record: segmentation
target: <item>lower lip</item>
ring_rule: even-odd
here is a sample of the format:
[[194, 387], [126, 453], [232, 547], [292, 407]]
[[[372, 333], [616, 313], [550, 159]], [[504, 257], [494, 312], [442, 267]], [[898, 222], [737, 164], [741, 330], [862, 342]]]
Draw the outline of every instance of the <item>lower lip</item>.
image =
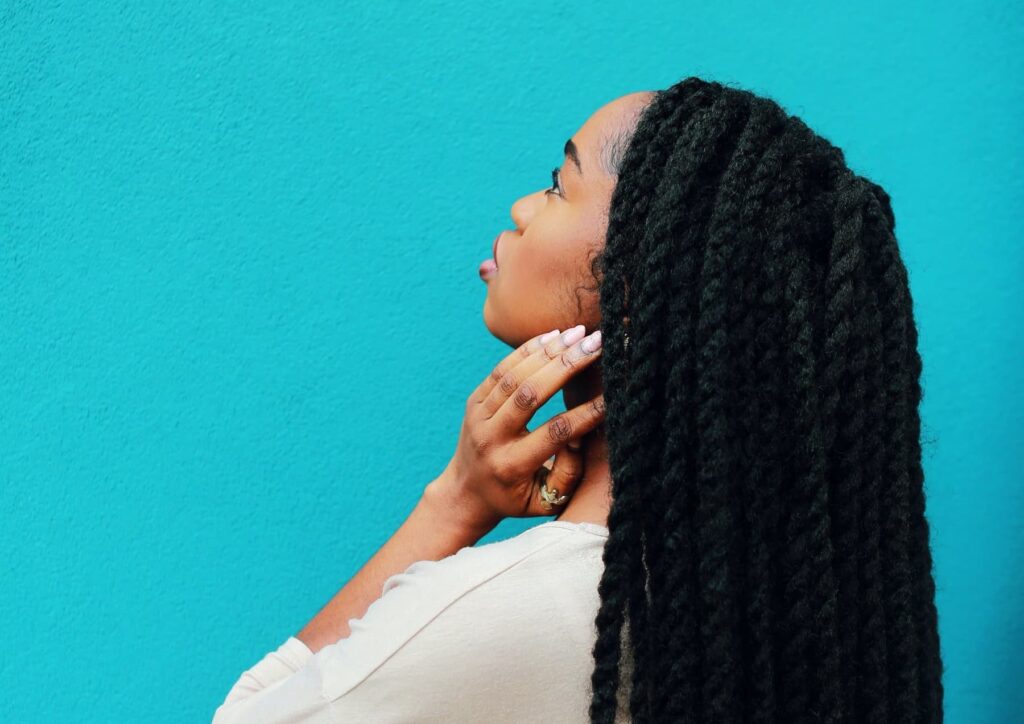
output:
[[486, 259], [480, 264], [479, 271], [480, 278], [485, 281], [488, 280], [497, 274], [498, 269], [494, 259]]

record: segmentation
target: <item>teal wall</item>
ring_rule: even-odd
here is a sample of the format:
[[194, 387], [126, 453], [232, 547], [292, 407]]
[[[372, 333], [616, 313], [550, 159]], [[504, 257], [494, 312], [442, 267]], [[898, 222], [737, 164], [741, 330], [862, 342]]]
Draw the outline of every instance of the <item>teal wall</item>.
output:
[[[56, 10], [14, 1], [0, 4], [0, 536], [5, 561], [0, 588], [0, 709], [4, 721], [207, 721], [239, 673], [302, 626], [390, 535], [452, 454], [466, 395], [507, 351], [482, 325], [485, 288], [476, 271], [517, 196], [548, 184], [563, 143], [600, 104], [629, 91], [665, 87], [693, 73], [770, 95], [846, 151], [851, 165], [891, 191], [914, 296], [923, 352], [925, 458], [950, 722], [1001, 722], [1024, 710], [1021, 615], [1024, 608], [1021, 471], [1022, 299], [1022, 15], [1012, 2], [923, 6], [879, 1], [830, 11], [790, 4], [595, 2], [584, 4], [336, 3], [82, 3]], [[509, 520], [484, 540], [504, 539], [539, 521]], [[562, 410], [559, 396], [535, 422]]]

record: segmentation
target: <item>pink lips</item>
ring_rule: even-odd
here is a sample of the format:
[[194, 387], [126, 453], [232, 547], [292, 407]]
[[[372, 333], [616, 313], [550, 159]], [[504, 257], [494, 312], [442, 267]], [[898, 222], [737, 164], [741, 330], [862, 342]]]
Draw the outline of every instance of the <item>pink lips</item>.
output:
[[497, 267], [493, 259], [486, 259], [480, 265], [479, 270], [479, 274], [482, 280], [486, 281], [487, 280], [497, 273]]
[[502, 235], [500, 232], [492, 244], [492, 249], [493, 257], [485, 260], [480, 264], [479, 273], [481, 279], [487, 281], [496, 274], [498, 270], [497, 261], [497, 247]]

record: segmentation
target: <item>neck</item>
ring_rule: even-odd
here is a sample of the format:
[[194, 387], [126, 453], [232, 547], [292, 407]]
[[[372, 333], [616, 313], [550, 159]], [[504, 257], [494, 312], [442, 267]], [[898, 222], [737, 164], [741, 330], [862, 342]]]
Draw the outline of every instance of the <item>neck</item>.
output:
[[[611, 503], [611, 478], [607, 452], [606, 425], [602, 423], [581, 439], [583, 459], [583, 477], [576, 487], [565, 507], [556, 519], [571, 522], [589, 522], [607, 527], [607, 518]], [[587, 402], [603, 392], [599, 361], [571, 379], [563, 388], [563, 400], [567, 411]]]

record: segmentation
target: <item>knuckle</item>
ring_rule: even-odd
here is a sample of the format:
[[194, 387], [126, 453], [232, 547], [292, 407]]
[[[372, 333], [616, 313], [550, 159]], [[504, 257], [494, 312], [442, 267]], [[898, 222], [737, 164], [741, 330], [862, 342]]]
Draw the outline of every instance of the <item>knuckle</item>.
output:
[[498, 385], [502, 391], [507, 394], [512, 394], [520, 384], [513, 370], [508, 370], [499, 380]]
[[604, 414], [605, 410], [605, 401], [603, 395], [591, 401], [591, 406], [595, 414], [599, 415]]
[[573, 426], [571, 421], [567, 415], [561, 414], [553, 418], [548, 427], [548, 435], [551, 441], [557, 443], [563, 443], [568, 440], [573, 436]]
[[538, 398], [537, 392], [531, 384], [527, 381], [522, 383], [516, 390], [513, 397], [514, 403], [517, 407], [523, 410], [531, 410], [536, 406]]
[[504, 459], [496, 459], [492, 466], [492, 473], [499, 482], [504, 482], [514, 480], [517, 476], [514, 466]]
[[495, 383], [500, 382], [501, 378], [505, 375], [506, 370], [501, 364], [492, 369], [490, 376]]
[[492, 446], [491, 441], [487, 438], [481, 435], [470, 434], [469, 438], [472, 448], [477, 455], [481, 457], [485, 457], [490, 453]]
[[564, 368], [569, 369], [573, 369], [577, 366], [578, 358], [572, 347], [562, 352], [559, 356], [561, 362]]

